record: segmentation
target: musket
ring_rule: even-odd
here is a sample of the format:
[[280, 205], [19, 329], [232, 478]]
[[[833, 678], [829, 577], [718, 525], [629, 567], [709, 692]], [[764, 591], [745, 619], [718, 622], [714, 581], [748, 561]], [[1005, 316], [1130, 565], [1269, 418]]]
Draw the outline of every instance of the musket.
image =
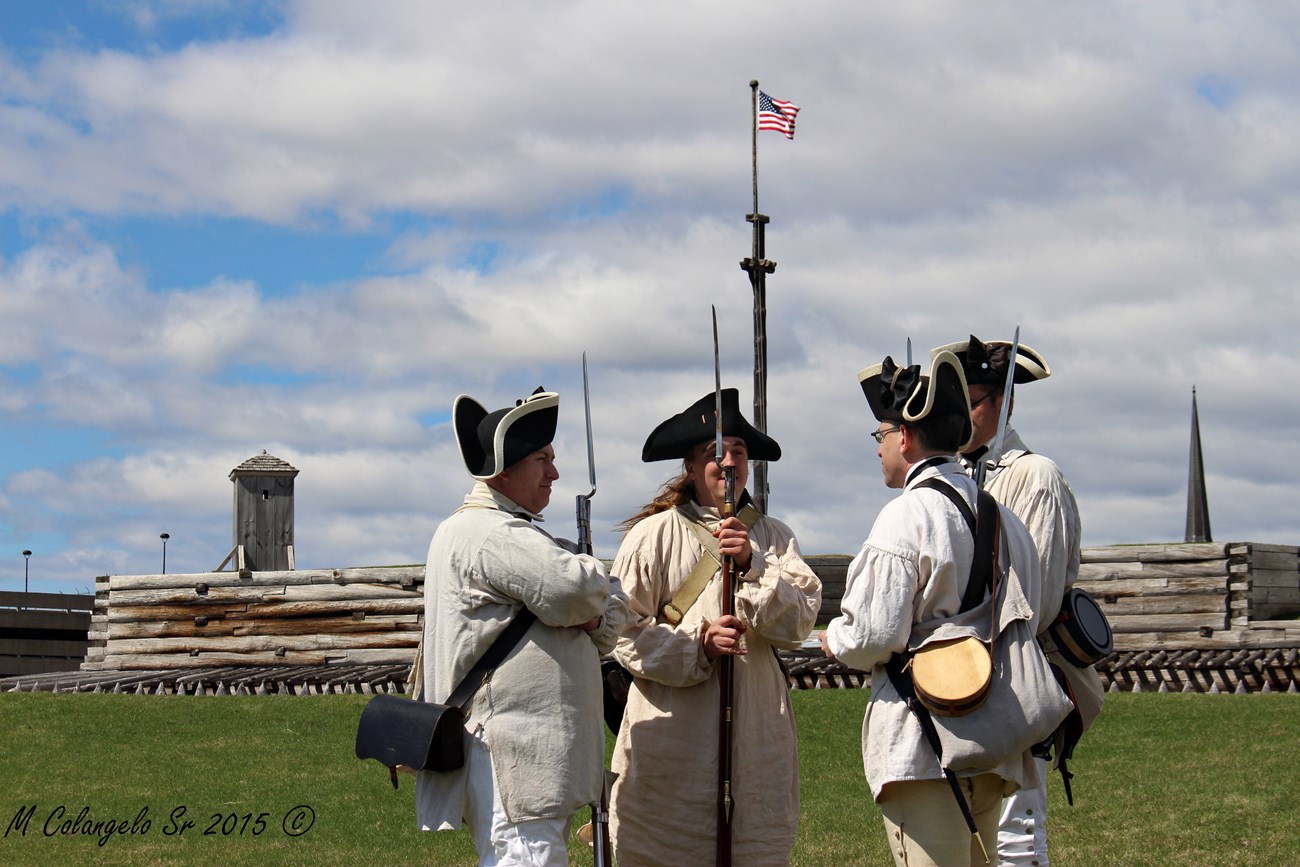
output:
[[981, 457], [975, 470], [975, 480], [978, 488], [983, 488], [988, 470], [995, 468], [1002, 457], [1002, 451], [1009, 414], [1018, 352], [1020, 328], [1017, 324], [1008, 360], [1008, 365], [998, 423], [995, 437], [987, 455], [987, 460]]
[[603, 772], [602, 788], [599, 803], [591, 805], [592, 813], [593, 847], [593, 867], [615, 867], [608, 824], [609, 820], [611, 792], [612, 786], [618, 775], [607, 769]]
[[[717, 867], [731, 867], [732, 765], [734, 694], [734, 658], [729, 654], [723, 654], [718, 660], [720, 704], [719, 725], [719, 758], [716, 863]], [[720, 377], [720, 361], [716, 307], [712, 310], [713, 326], [715, 380], [715, 460], [725, 475], [725, 494], [721, 514], [723, 520], [735, 513], [735, 465], [724, 466], [725, 450], [724, 443], [722, 393]], [[722, 614], [735, 616], [735, 594], [732, 558], [724, 555], [721, 565]]]
[[[584, 351], [583, 359], [584, 409], [585, 413], [590, 490], [587, 494], [580, 494], [576, 496], [577, 529], [578, 535], [577, 546], [580, 553], [594, 555], [591, 528], [591, 501], [597, 490], [594, 460], [594, 448], [590, 404], [587, 359]], [[608, 825], [612, 784], [617, 775], [606, 769], [603, 775], [601, 794], [598, 802], [591, 805], [591, 817], [594, 867], [614, 867], [612, 848]]]

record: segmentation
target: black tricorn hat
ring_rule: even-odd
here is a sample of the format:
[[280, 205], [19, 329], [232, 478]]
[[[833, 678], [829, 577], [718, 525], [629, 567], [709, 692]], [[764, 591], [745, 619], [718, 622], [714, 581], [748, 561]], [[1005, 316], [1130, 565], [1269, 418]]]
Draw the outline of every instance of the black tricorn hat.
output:
[[515, 406], [488, 412], [479, 402], [464, 394], [458, 396], [453, 403], [453, 425], [461, 456], [470, 475], [479, 480], [489, 479], [552, 442], [557, 428], [559, 395], [539, 387], [527, 398], [516, 402]]
[[[659, 424], [648, 437], [643, 448], [642, 461], [647, 462], [684, 458], [700, 443], [714, 440], [716, 432], [716, 394], [711, 391], [682, 412]], [[733, 388], [721, 390], [723, 435], [745, 440], [750, 460], [775, 461], [781, 457], [781, 449], [776, 441], [750, 424], [740, 412], [738, 390]]]
[[[987, 385], [1002, 388], [1006, 381], [1007, 367], [1012, 343], [1008, 341], [992, 341], [984, 343], [972, 334], [968, 340], [946, 345], [933, 350], [932, 354], [943, 351], [951, 352], [957, 357], [962, 366], [968, 385]], [[1017, 347], [1016, 366], [1013, 384], [1021, 384], [1046, 379], [1050, 374], [1050, 368], [1039, 352], [1021, 342]]]
[[923, 375], [919, 364], [900, 368], [889, 355], [880, 363], [859, 371], [858, 380], [874, 416], [880, 421], [888, 421], [897, 424], [913, 424], [931, 416], [954, 415], [964, 418], [963, 447], [967, 446], [973, 431], [968, 390], [960, 362], [951, 351], [937, 350], [931, 356], [929, 373]]

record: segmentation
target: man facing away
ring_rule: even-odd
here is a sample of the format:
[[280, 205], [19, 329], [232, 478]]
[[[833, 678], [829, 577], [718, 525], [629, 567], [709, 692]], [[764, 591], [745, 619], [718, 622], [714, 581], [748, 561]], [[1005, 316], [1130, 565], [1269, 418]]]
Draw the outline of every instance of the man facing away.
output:
[[[860, 552], [849, 566], [840, 616], [833, 619], [821, 638], [825, 654], [872, 674], [871, 693], [863, 725], [862, 744], [866, 776], [882, 812], [892, 854], [899, 866], [984, 864], [982, 850], [993, 851], [1003, 795], [1032, 780], [1032, 759], [1027, 751], [1007, 756], [990, 771], [951, 766], [978, 829], [979, 841], [973, 840], [961, 811], [918, 720], [894, 686], [885, 668], [892, 656], [916, 649], [916, 642], [959, 614], [975, 551], [975, 539], [957, 506], [928, 480], [951, 487], [975, 511], [978, 492], [955, 455], [971, 438], [970, 404], [960, 364], [950, 352], [933, 356], [926, 376], [919, 365], [900, 368], [889, 358], [860, 372], [859, 383], [880, 426], [874, 433], [886, 486], [903, 492], [883, 508]], [[1026, 529], [1008, 510], [999, 506], [1001, 566], [1006, 569], [1001, 610], [1034, 624], [1041, 588], [1038, 559]]]
[[463, 463], [475, 482], [460, 508], [440, 524], [431, 541], [426, 568], [423, 673], [426, 700], [444, 702], [469, 669], [524, 607], [537, 617], [517, 645], [477, 691], [466, 716], [464, 768], [450, 773], [419, 772], [415, 807], [421, 830], [449, 830], [468, 825], [481, 865], [567, 865], [567, 834], [573, 814], [599, 799], [603, 783], [604, 747], [600, 655], [611, 651], [627, 616], [626, 598], [596, 557], [575, 553], [571, 544], [555, 540], [538, 526], [558, 475], [552, 443], [557, 423], [559, 395], [538, 390], [515, 406], [489, 413], [476, 400], [461, 394], [453, 405], [453, 424]]
[[[1017, 348], [1012, 393], [1005, 392], [1012, 345], [1007, 341], [982, 342], [972, 334], [968, 340], [938, 348], [931, 353], [952, 352], [960, 361], [968, 383], [974, 432], [970, 447], [961, 459], [973, 475], [981, 461], [987, 463], [985, 489], [1026, 524], [1039, 555], [1044, 583], [1043, 610], [1039, 630], [1046, 630], [1058, 616], [1063, 596], [1077, 578], [1080, 564], [1081, 522], [1075, 497], [1060, 467], [1045, 456], [1031, 452], [1009, 422], [1015, 406], [1014, 386], [1043, 380], [1050, 376], [1050, 367], [1039, 352], [1021, 343]], [[998, 836], [998, 863], [1048, 866], [1047, 835], [1047, 761], [1034, 762], [1035, 781], [1005, 798]], [[1095, 667], [1080, 668], [1065, 660], [1043, 632], [1039, 637], [1052, 661], [1065, 673], [1080, 712], [1082, 727], [1086, 730], [1100, 712], [1105, 693]], [[991, 454], [1004, 401], [1007, 402], [1007, 423], [999, 455]]]

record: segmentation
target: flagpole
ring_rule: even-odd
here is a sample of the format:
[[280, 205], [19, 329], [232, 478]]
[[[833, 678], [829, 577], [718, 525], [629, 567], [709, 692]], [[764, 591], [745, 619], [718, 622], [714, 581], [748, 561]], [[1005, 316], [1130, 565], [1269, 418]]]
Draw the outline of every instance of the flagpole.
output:
[[751, 91], [751, 139], [752, 173], [753, 214], [759, 214], [758, 183], [757, 133], [758, 129], [757, 116], [757, 99], [759, 82], [752, 79], [750, 83]]
[[[757, 110], [759, 81], [751, 79], [751, 140], [753, 199], [753, 211], [746, 218], [753, 226], [751, 256], [740, 262], [740, 267], [748, 273], [753, 291], [754, 337], [754, 426], [761, 432], [767, 432], [767, 398], [766, 295], [765, 276], [775, 270], [776, 262], [764, 258], [765, 226], [769, 218], [759, 212], [757, 139], [758, 123]], [[767, 514], [768, 498], [767, 465], [765, 461], [755, 461], [753, 465], [753, 480], [751, 496], [757, 509], [763, 514]]]

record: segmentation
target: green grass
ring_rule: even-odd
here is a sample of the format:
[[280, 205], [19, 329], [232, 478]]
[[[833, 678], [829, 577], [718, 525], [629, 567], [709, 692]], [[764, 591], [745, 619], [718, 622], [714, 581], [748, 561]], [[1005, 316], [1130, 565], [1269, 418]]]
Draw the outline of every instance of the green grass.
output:
[[[474, 865], [475, 857], [466, 833], [418, 833], [413, 820], [413, 780], [403, 776], [399, 792], [391, 790], [385, 769], [354, 759], [351, 745], [364, 697], [185, 697], [0, 693], [0, 730], [5, 734], [0, 769], [0, 865], [122, 865], [405, 864]], [[1114, 694], [1075, 758], [1075, 808], [1066, 806], [1058, 777], [1050, 783], [1052, 861], [1059, 865], [1268, 865], [1300, 863], [1300, 844], [1290, 830], [1300, 807], [1300, 755], [1294, 747], [1300, 695]], [[865, 690], [819, 690], [793, 693], [800, 733], [803, 807], [793, 863], [797, 865], [891, 865], [879, 816], [862, 775], [859, 740]], [[128, 828], [147, 806], [148, 830], [99, 840], [97, 835], [46, 833], [47, 820], [61, 806], [66, 813], [47, 824], [52, 831], [88, 806], [91, 821], [122, 820]], [[303, 817], [302, 805], [314, 815], [306, 832], [292, 837], [284, 827]], [[181, 808], [191, 825], [181, 833], [171, 814]], [[573, 864], [590, 865], [590, 856], [575, 843]], [[14, 820], [34, 806], [24, 835]]]

